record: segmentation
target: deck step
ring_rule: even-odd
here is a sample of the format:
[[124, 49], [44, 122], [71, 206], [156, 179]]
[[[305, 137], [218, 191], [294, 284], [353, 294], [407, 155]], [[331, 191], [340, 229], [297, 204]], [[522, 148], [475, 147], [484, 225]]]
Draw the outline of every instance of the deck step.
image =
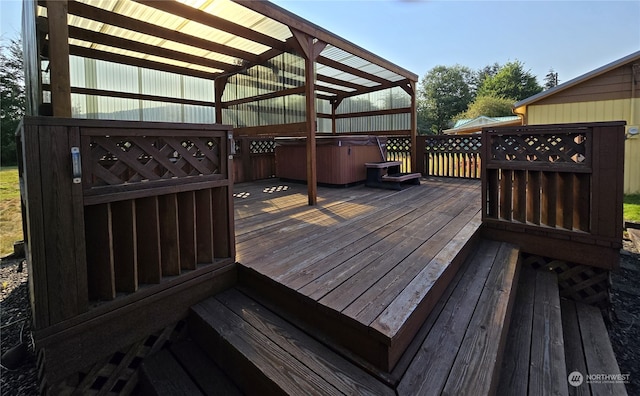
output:
[[[583, 383], [576, 386], [569, 386], [569, 395], [627, 395], [626, 389], [621, 378], [615, 378], [620, 371], [601, 312], [598, 308], [586, 304], [565, 299], [561, 299], [563, 330], [565, 341], [566, 368], [568, 373], [579, 372], [582, 376]], [[607, 379], [595, 377], [592, 381], [586, 375], [600, 375], [598, 374], [610, 375], [614, 377]]]
[[461, 268], [428, 317], [414, 341], [401, 360], [393, 374], [401, 378], [397, 388], [397, 395], [461, 395], [465, 394], [484, 395], [493, 393], [497, 385], [500, 363], [508, 329], [511, 309], [514, 302], [512, 287], [517, 278], [519, 251], [516, 247], [505, 243], [483, 240]]
[[393, 390], [363, 370], [334, 352], [237, 289], [231, 289], [193, 306], [189, 318], [189, 327], [191, 334], [203, 348], [247, 394], [300, 394], [311, 395], [350, 394], [393, 395]]
[[145, 359], [141, 366], [138, 390], [140, 394], [160, 396], [185, 395], [207, 395], [222, 394], [230, 396], [243, 395], [231, 381], [202, 350], [193, 340], [181, 340]]
[[[598, 308], [564, 299], [560, 299], [556, 274], [552, 272], [534, 270], [528, 266], [524, 266], [521, 271], [513, 314], [503, 361], [497, 394], [508, 394], [516, 396], [539, 395], [626, 395], [624, 384], [587, 384], [587, 374], [620, 374], [601, 313]], [[569, 385], [569, 374], [578, 371], [582, 375], [583, 383], [577, 386]]]

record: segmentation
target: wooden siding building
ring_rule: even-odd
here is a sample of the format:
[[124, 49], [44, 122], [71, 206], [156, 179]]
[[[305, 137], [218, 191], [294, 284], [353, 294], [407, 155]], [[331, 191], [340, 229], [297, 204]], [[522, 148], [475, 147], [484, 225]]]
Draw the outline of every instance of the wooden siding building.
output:
[[[514, 104], [514, 113], [523, 117], [524, 125], [533, 125], [577, 122], [626, 121], [628, 131], [633, 128], [637, 129], [640, 124], [640, 50], [553, 88]], [[627, 195], [640, 193], [640, 136], [627, 134], [625, 145], [625, 164], [624, 191]]]

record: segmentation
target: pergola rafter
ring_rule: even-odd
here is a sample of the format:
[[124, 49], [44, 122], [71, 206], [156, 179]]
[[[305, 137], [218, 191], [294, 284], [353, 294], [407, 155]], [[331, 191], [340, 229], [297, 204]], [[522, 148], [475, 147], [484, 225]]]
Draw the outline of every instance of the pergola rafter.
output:
[[[39, 7], [37, 20], [40, 54], [50, 60], [51, 83], [39, 86], [50, 90], [54, 116], [71, 116], [70, 94], [74, 93], [215, 107], [217, 121], [221, 120], [222, 110], [249, 103], [294, 95], [304, 95], [307, 104], [305, 128], [310, 141], [315, 135], [317, 113], [313, 98], [330, 101], [332, 109], [332, 131], [336, 134], [336, 119], [349, 118], [349, 113], [336, 116], [336, 109], [345, 99], [397, 87], [405, 91], [411, 98], [412, 105], [408, 108], [351, 113], [353, 117], [411, 113], [411, 134], [416, 135], [415, 94], [413, 88], [417, 79], [416, 75], [267, 1], [222, 0], [206, 1], [192, 6], [177, 0], [124, 0], [117, 2], [94, 0], [36, 0]], [[161, 95], [101, 90], [90, 87], [71, 87], [69, 72], [69, 55], [212, 80], [216, 81], [212, 101], [166, 98]], [[305, 66], [291, 64], [286, 72], [305, 79], [301, 85], [286, 75], [277, 75], [273, 80], [252, 83], [248, 78], [234, 78], [233, 83], [238, 87], [254, 84], [255, 93], [231, 99], [223, 94], [232, 76], [247, 73], [258, 65], [274, 69], [273, 59], [288, 53], [303, 58]], [[309, 147], [309, 157], [313, 158], [313, 147]], [[310, 190], [310, 203], [316, 202], [311, 196], [315, 191]], [[308, 169], [312, 173], [313, 165], [309, 164]], [[308, 177], [312, 184], [315, 177]]]

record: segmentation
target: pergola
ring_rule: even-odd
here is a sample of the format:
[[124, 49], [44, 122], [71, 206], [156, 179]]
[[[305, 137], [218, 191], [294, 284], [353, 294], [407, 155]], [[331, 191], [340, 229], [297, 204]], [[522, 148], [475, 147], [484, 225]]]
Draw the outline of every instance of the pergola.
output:
[[[235, 135], [307, 136], [307, 173], [309, 204], [316, 204], [316, 134], [360, 133], [382, 135], [410, 135], [412, 142], [412, 168], [415, 169], [416, 127], [416, 75], [358, 46], [267, 1], [220, 0], [34, 0], [25, 2], [23, 26], [30, 114], [36, 115], [49, 94], [53, 116], [96, 118], [96, 98], [181, 105], [204, 109], [215, 114], [215, 122], [234, 125]], [[101, 76], [91, 76], [91, 69], [84, 69], [84, 80], [80, 84], [72, 63], [94, 60], [128, 69], [120, 76], [116, 67], [106, 80], [125, 80], [124, 74], [138, 74], [138, 89], [101, 82]], [[185, 94], [189, 87], [171, 89], [175, 84], [167, 76], [188, 76], [191, 86], [203, 85], [200, 81], [210, 82], [212, 88], [205, 97]], [[163, 75], [147, 85], [155, 85], [157, 89], [142, 88], [143, 74], [149, 71]], [[79, 112], [72, 99], [81, 97], [95, 104]], [[85, 83], [92, 78], [99, 80], [91, 84]]]

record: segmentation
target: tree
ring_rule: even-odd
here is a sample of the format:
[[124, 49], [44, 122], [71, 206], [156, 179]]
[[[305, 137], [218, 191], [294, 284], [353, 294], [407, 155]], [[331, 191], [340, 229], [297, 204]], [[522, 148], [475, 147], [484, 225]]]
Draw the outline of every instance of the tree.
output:
[[448, 127], [453, 116], [465, 110], [473, 98], [470, 86], [474, 74], [469, 68], [458, 65], [450, 67], [440, 65], [435, 67], [428, 72], [421, 82], [418, 94], [419, 98], [419, 125], [421, 133], [428, 133], [437, 134]]
[[551, 68], [547, 74], [544, 79], [544, 89], [547, 90], [552, 88], [558, 85], [558, 73], [553, 70], [555, 69]]
[[25, 92], [23, 67], [22, 46], [20, 40], [11, 40], [8, 45], [0, 41], [0, 153], [0, 161], [3, 166], [14, 165], [17, 163], [17, 159], [15, 139], [15, 133], [20, 121], [25, 113]]
[[494, 76], [486, 78], [478, 90], [477, 96], [489, 96], [507, 98], [511, 98], [517, 101], [527, 98], [542, 91], [542, 87], [538, 83], [536, 77], [529, 71], [524, 71], [524, 64], [517, 60], [508, 63], [501, 67], [499, 71]]
[[475, 98], [477, 92], [487, 78], [492, 78], [497, 74], [501, 67], [496, 61], [493, 64], [485, 66], [485, 67], [475, 72], [472, 82], [471, 88]]
[[479, 96], [471, 103], [466, 111], [454, 117], [455, 120], [466, 119], [472, 119], [480, 116], [495, 117], [500, 117], [513, 115], [512, 110], [513, 104], [516, 102], [512, 99], [510, 99], [488, 96]]

